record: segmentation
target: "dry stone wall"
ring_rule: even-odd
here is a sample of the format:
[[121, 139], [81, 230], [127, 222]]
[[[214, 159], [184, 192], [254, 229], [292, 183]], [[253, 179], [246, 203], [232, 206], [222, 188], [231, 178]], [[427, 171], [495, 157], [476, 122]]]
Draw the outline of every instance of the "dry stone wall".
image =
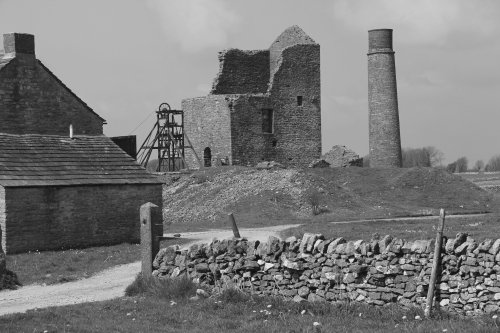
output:
[[[193, 245], [188, 250], [180, 251], [173, 247], [161, 249], [153, 263], [153, 275], [160, 277], [175, 277], [185, 273], [197, 283], [226, 287], [235, 286], [247, 292], [262, 295], [279, 295], [298, 302], [305, 301], [326, 302], [353, 301], [382, 306], [388, 303], [399, 303], [405, 306], [424, 306], [433, 262], [433, 240], [406, 241], [388, 236], [366, 241], [347, 241], [343, 238], [326, 239], [321, 235], [305, 234], [301, 240], [291, 237], [283, 241], [271, 236], [267, 242], [240, 240], [214, 240], [211, 244]], [[441, 259], [441, 272], [437, 283], [435, 305], [446, 311], [469, 315], [498, 312], [500, 304], [500, 240], [486, 240], [479, 243], [464, 234], [458, 234], [456, 238], [444, 241]]]

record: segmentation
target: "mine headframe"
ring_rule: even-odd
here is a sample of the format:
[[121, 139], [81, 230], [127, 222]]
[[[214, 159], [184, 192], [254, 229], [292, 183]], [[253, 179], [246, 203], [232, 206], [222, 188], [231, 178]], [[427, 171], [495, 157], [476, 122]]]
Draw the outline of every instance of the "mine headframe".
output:
[[[186, 167], [185, 156], [185, 148], [193, 148], [185, 145], [185, 140], [189, 142], [184, 132], [184, 114], [182, 110], [172, 110], [168, 103], [161, 103], [156, 112], [157, 119], [155, 124], [138, 151], [137, 160], [143, 167], [147, 167], [152, 155], [157, 157], [157, 165], [154, 170], [158, 172], [178, 171]], [[157, 152], [154, 155], [153, 151]]]

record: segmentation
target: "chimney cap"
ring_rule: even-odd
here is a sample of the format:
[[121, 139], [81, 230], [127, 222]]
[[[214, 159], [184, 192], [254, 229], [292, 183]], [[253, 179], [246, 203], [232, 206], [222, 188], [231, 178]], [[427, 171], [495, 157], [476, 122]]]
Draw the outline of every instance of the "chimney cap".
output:
[[393, 29], [373, 29], [368, 31], [369, 37], [369, 50], [380, 49], [387, 49], [392, 50], [393, 46]]
[[5, 54], [28, 54], [35, 55], [35, 50], [34, 35], [25, 33], [7, 33], [3, 35], [3, 40], [4, 50]]

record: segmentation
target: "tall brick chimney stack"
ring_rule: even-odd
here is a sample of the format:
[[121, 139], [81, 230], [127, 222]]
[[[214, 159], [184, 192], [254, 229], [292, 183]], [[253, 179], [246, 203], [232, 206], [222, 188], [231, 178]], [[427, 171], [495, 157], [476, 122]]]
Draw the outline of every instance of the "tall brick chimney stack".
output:
[[21, 57], [27, 59], [35, 59], [35, 50], [34, 35], [22, 33], [8, 33], [3, 35], [3, 44], [5, 53], [4, 58], [13, 57]]
[[392, 46], [392, 29], [377, 29], [369, 31], [368, 72], [368, 93], [369, 115], [369, 155], [370, 167], [383, 168], [402, 167], [402, 161], [398, 107], [395, 62], [394, 52]]

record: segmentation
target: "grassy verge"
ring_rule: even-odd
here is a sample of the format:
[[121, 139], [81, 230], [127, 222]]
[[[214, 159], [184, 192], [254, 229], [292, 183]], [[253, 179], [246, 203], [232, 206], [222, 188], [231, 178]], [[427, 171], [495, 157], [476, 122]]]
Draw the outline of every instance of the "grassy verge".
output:
[[196, 287], [185, 282], [180, 282], [184, 287], [184, 293], [175, 292], [177, 284], [166, 282], [163, 290], [156, 288], [138, 288], [133, 297], [126, 297], [109, 301], [35, 310], [26, 313], [0, 317], [0, 331], [7, 332], [173, 332], [342, 332], [498, 332], [499, 322], [489, 316], [470, 318], [451, 317], [445, 314], [438, 314], [428, 320], [415, 319], [416, 316], [424, 317], [420, 309], [404, 309], [398, 306], [392, 306], [380, 308], [356, 303], [333, 304], [323, 303], [291, 303], [278, 298], [267, 297], [247, 296], [235, 290], [228, 290], [216, 296], [204, 299], [190, 300], [189, 296], [193, 295]]
[[[113, 266], [130, 263], [140, 260], [140, 245], [123, 243], [118, 245], [56, 251], [48, 251], [23, 253], [19, 254], [7, 255], [7, 265], [8, 269], [16, 273], [22, 285], [37, 284], [52, 284], [68, 282], [88, 277]], [[181, 239], [175, 240], [162, 241], [161, 247], [176, 244], [180, 244], [187, 241]]]
[[[301, 237], [305, 232], [322, 234], [327, 238], [343, 237], [348, 240], [356, 240], [360, 239], [369, 240], [375, 232], [380, 235], [384, 235], [389, 234], [396, 237], [408, 240], [427, 239], [434, 239], [436, 235], [436, 230], [438, 218], [433, 219], [401, 220], [358, 222], [360, 223], [309, 223], [296, 228], [284, 230], [280, 235], [285, 238], [291, 236]], [[488, 214], [480, 217], [469, 216], [459, 217], [447, 217], [445, 223], [444, 235], [448, 237], [454, 237], [459, 232], [466, 232], [473, 238], [479, 241], [488, 238], [500, 237], [500, 214]]]

